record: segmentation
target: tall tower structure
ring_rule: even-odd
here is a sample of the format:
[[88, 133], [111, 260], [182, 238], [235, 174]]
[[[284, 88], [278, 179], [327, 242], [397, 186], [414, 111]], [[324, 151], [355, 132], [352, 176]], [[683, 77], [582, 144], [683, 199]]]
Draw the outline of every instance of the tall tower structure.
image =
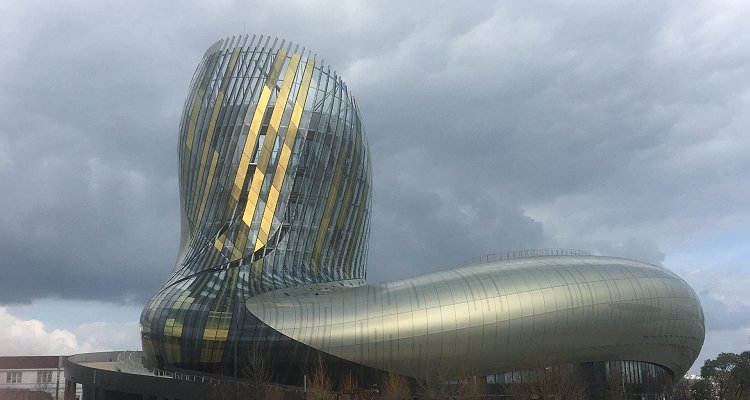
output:
[[143, 350], [158, 363], [211, 369], [230, 362], [246, 323], [244, 302], [252, 296], [279, 288], [322, 282], [345, 281], [352, 286], [364, 283], [370, 218], [371, 186], [370, 158], [357, 105], [343, 81], [331, 69], [305, 49], [289, 42], [266, 36], [241, 36], [218, 41], [207, 50], [193, 77], [180, 123], [179, 172], [182, 230], [180, 251], [168, 281], [146, 306], [141, 317]]

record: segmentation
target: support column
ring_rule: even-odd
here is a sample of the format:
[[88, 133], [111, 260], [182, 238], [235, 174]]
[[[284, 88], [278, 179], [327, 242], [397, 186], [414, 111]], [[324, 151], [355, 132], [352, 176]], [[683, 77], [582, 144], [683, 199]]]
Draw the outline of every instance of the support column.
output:
[[76, 396], [76, 383], [66, 379], [65, 382], [64, 396], [64, 400], [74, 400], [76, 399], [75, 394]]

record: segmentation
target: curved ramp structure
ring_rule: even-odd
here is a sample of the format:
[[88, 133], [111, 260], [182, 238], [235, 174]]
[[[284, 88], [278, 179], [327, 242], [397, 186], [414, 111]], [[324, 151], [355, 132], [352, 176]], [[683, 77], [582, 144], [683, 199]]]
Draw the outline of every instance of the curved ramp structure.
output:
[[182, 233], [180, 251], [168, 280], [145, 307], [140, 318], [144, 357], [157, 365], [225, 373], [236, 372], [239, 359], [250, 351], [261, 351], [290, 379], [303, 375], [320, 357], [347, 370], [388, 371], [415, 377], [425, 376], [436, 364], [455, 375], [468, 372], [486, 375], [519, 370], [543, 363], [637, 362], [642, 374], [653, 374], [654, 368], [678, 377], [688, 369], [700, 351], [704, 337], [703, 314], [695, 293], [684, 281], [664, 268], [625, 259], [589, 256], [575, 251], [538, 252], [516, 259], [492, 260], [405, 280], [375, 285], [365, 285], [372, 189], [369, 152], [357, 104], [338, 75], [311, 53], [295, 44], [264, 36], [243, 36], [219, 41], [208, 49], [194, 74], [180, 123], [179, 170]]

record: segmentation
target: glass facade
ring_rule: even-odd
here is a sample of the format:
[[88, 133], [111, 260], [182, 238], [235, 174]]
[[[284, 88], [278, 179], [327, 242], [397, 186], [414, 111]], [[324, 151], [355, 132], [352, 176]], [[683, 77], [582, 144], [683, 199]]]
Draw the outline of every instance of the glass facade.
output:
[[302, 47], [270, 37], [243, 36], [219, 41], [208, 49], [194, 74], [180, 124], [179, 171], [182, 230], [180, 251], [168, 280], [144, 308], [140, 320], [145, 357], [154, 364], [230, 374], [237, 371], [238, 361], [250, 352], [260, 352], [275, 369], [277, 379], [296, 382], [321, 357], [333, 367], [370, 375], [388, 371], [412, 377], [427, 377], [436, 366], [453, 375], [470, 373], [498, 381], [506, 371], [524, 371], [545, 363], [597, 366], [588, 378], [619, 376], [625, 386], [660, 381], [664, 370], [673, 377], [682, 375], [696, 359], [704, 339], [703, 313], [695, 293], [683, 280], [665, 268], [620, 258], [592, 256], [573, 250], [524, 251], [489, 257], [452, 269], [405, 280], [372, 285], [365, 284], [372, 189], [369, 152], [356, 103], [337, 74]]
[[253, 296], [274, 289], [305, 284], [343, 280], [362, 281], [365, 277], [371, 196], [370, 159], [357, 106], [341, 79], [328, 67], [298, 45], [269, 37], [244, 36], [219, 41], [208, 49], [196, 71], [186, 101], [180, 127], [179, 158], [182, 235], [179, 255], [169, 280], [145, 307], [141, 317], [143, 350], [158, 363], [210, 369], [229, 361], [227, 350], [237, 345], [246, 324], [250, 330], [256, 325], [244, 319], [244, 301]]
[[640, 361], [621, 360], [590, 362], [578, 364], [565, 364], [524, 370], [512, 371], [487, 376], [488, 392], [497, 395], [504, 395], [525, 398], [541, 398], [554, 397], [563, 393], [586, 393], [585, 398], [600, 399], [664, 400], [675, 380], [670, 370], [658, 365]]

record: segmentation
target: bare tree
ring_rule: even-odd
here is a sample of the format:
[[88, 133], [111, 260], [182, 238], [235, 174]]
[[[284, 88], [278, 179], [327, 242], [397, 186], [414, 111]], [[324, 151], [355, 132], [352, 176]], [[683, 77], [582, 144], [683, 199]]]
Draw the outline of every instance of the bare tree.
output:
[[320, 357], [316, 366], [313, 372], [310, 376], [307, 395], [307, 400], [322, 400], [330, 397], [332, 389], [332, 382], [327, 370], [323, 364], [322, 360]]
[[518, 398], [542, 398], [551, 397], [560, 400], [578, 400], [585, 399], [587, 395], [586, 384], [580, 373], [578, 366], [571, 364], [562, 364], [558, 365], [539, 367], [519, 372], [520, 382], [514, 382], [512, 388], [512, 394]]
[[240, 367], [241, 375], [252, 383], [255, 390], [256, 399], [259, 399], [263, 397], [265, 391], [268, 389], [273, 377], [272, 374], [272, 369], [264, 353], [262, 353], [258, 348], [254, 348], [245, 353], [240, 362]]
[[456, 392], [456, 398], [459, 400], [465, 400], [480, 399], [486, 392], [485, 378], [470, 374], [463, 374], [458, 378]]
[[39, 391], [48, 392], [52, 397], [56, 392], [56, 387], [57, 383], [56, 380], [55, 371], [37, 371], [36, 382], [34, 386], [34, 390]]
[[339, 386], [339, 391], [342, 399], [346, 399], [353, 400], [357, 397], [358, 386], [356, 378], [349, 371], [341, 380]]
[[587, 393], [585, 381], [580, 373], [579, 366], [572, 364], [563, 364], [545, 368], [544, 375], [544, 379], [546, 382], [548, 393], [555, 395], [555, 398], [561, 400], [580, 400], [586, 398]]
[[604, 389], [604, 398], [607, 400], [621, 400], [626, 398], [626, 390], [625, 383], [623, 379], [623, 371], [621, 363], [613, 363], [610, 367], [610, 378]]
[[385, 377], [382, 384], [382, 399], [387, 400], [406, 400], [411, 399], [411, 387], [407, 378], [393, 373], [388, 373]]
[[424, 379], [418, 381], [419, 385], [420, 397], [421, 397], [431, 400], [438, 400], [451, 399], [456, 396], [457, 385], [455, 383], [455, 376], [451, 376], [447, 369], [441, 368], [435, 368], [428, 371]]
[[538, 381], [537, 376], [539, 369], [533, 369], [531, 370], [517, 371], [513, 373], [513, 379], [510, 385], [509, 390], [514, 399], [521, 399], [538, 398], [544, 390]]
[[251, 393], [247, 393], [244, 387], [239, 386], [237, 380], [224, 380], [213, 383], [212, 400], [234, 400], [238, 398], [243, 398], [250, 397]]
[[284, 400], [284, 392], [283, 388], [277, 385], [268, 385], [264, 391], [263, 400]]

